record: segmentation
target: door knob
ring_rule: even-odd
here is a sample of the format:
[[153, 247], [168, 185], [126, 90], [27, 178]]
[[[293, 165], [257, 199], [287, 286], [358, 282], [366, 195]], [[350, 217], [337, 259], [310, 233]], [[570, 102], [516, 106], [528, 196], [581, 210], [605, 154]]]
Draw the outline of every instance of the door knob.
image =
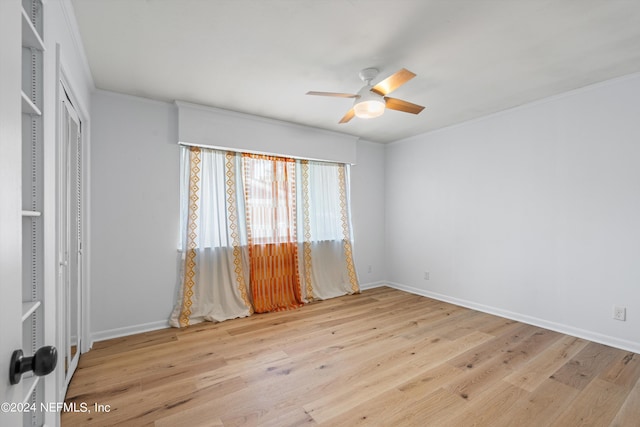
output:
[[24, 357], [22, 350], [15, 350], [12, 355], [10, 365], [10, 383], [13, 385], [18, 384], [21, 380], [21, 375], [32, 370], [36, 376], [43, 376], [49, 374], [54, 370], [57, 363], [57, 351], [55, 347], [51, 346], [44, 346], [37, 350], [33, 356], [29, 357]]

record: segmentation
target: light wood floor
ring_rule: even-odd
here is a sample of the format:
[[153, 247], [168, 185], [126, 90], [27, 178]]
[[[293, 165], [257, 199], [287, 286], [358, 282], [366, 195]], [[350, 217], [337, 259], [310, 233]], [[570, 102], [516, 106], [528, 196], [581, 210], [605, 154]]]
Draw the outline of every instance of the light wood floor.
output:
[[[63, 413], [61, 425], [204, 426], [349, 426], [364, 425], [387, 426], [640, 426], [640, 355], [384, 287], [309, 305], [294, 311], [257, 315], [216, 324], [206, 323], [180, 330], [169, 329], [96, 343], [91, 351], [81, 357], [79, 367], [69, 387], [67, 403], [86, 404], [91, 413]], [[109, 412], [94, 412], [94, 404], [109, 405]]]

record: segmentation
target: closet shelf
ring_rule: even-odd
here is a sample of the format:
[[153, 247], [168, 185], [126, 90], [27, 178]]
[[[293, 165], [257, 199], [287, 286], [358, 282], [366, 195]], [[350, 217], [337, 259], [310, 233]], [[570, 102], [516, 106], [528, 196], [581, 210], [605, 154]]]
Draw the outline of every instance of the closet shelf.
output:
[[29, 318], [37, 308], [41, 305], [41, 301], [33, 301], [31, 302], [23, 302], [22, 305], [22, 322], [23, 322]]
[[22, 12], [22, 43], [23, 47], [34, 48], [43, 51], [45, 50], [45, 46], [43, 41], [27, 14], [23, 7]]
[[39, 217], [41, 216], [41, 212], [37, 211], [22, 210], [21, 213], [22, 217]]
[[22, 113], [33, 115], [41, 116], [42, 114], [40, 110], [31, 100], [24, 92], [21, 93], [22, 103]]

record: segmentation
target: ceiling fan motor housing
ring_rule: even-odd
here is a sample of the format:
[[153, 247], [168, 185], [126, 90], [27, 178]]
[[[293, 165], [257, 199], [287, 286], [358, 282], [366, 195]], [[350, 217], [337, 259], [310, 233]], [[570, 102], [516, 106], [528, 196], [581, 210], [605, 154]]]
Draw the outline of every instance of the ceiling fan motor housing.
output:
[[359, 76], [362, 81], [368, 84], [378, 75], [379, 71], [378, 69], [374, 68], [367, 68], [360, 71]]

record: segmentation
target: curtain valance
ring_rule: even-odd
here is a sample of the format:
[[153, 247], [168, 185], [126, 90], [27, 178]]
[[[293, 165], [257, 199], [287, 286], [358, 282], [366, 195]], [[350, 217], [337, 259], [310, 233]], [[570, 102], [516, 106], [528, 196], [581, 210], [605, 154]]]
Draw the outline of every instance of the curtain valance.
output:
[[179, 144], [204, 148], [240, 152], [245, 152], [340, 163], [352, 165], [356, 163], [356, 146], [358, 137], [341, 133], [222, 109], [184, 102], [175, 101], [178, 111], [178, 140]]

